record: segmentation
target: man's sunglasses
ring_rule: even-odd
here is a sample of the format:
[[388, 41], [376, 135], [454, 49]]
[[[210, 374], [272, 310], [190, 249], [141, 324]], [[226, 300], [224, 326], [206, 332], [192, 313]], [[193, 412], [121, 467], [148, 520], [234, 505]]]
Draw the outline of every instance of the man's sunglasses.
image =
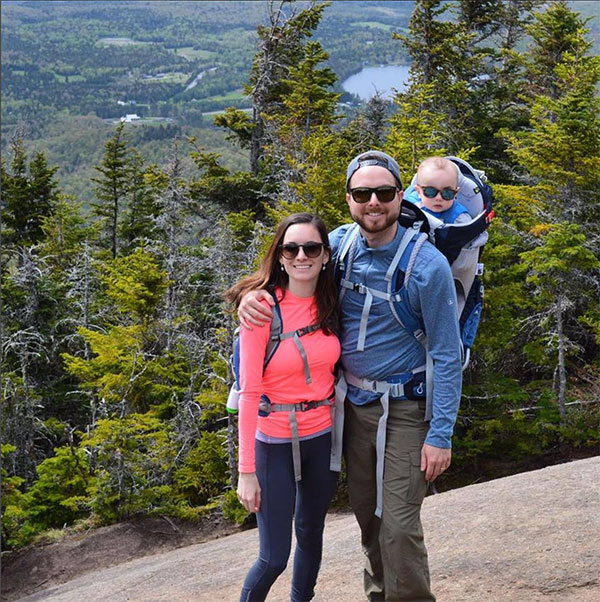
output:
[[324, 246], [324, 244], [320, 242], [308, 242], [304, 244], [299, 244], [292, 242], [280, 245], [282, 256], [286, 259], [292, 259], [296, 258], [299, 252], [300, 248], [302, 248], [306, 257], [311, 258], [319, 257]]
[[435, 187], [431, 186], [422, 187], [422, 191], [425, 197], [430, 198], [435, 198], [438, 194], [441, 194], [442, 199], [448, 201], [452, 200], [456, 197], [458, 190], [448, 187], [441, 190]]
[[395, 199], [398, 189], [396, 186], [382, 186], [375, 188], [359, 187], [350, 189], [350, 193], [354, 201], [361, 204], [366, 203], [370, 201], [373, 193], [375, 193], [379, 202], [386, 203], [393, 201]]

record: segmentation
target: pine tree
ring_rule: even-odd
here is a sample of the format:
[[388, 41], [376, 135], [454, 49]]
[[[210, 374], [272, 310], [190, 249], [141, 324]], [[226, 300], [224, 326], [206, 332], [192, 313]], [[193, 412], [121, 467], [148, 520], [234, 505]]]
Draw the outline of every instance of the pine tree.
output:
[[250, 170], [255, 177], [259, 174], [260, 163], [266, 142], [265, 119], [281, 110], [282, 95], [285, 91], [284, 79], [289, 77], [289, 69], [298, 64], [303, 56], [303, 41], [310, 36], [319, 23], [327, 3], [317, 3], [312, 0], [307, 8], [298, 12], [293, 3], [288, 0], [282, 0], [278, 2], [269, 2], [269, 25], [257, 27], [258, 49], [255, 55], [249, 84], [245, 88], [252, 101], [253, 112], [251, 120], [239, 110], [231, 109], [214, 119], [216, 124], [229, 129], [238, 139], [243, 147], [250, 149]]
[[29, 246], [38, 243], [43, 236], [41, 225], [43, 218], [50, 216], [54, 210], [58, 197], [58, 185], [55, 178], [56, 167], [49, 167], [44, 153], [37, 153], [27, 166], [27, 158], [22, 139], [16, 139], [11, 142], [12, 159], [10, 169], [6, 168], [3, 162], [1, 168], [2, 200], [3, 244], [8, 244]]
[[388, 113], [390, 113], [391, 103], [383, 98], [381, 94], [377, 91], [367, 102], [361, 109], [359, 113], [348, 125], [343, 131], [343, 135], [350, 143], [357, 153], [366, 151], [370, 149], [383, 148], [387, 134], [388, 124]]
[[99, 201], [98, 203], [92, 203], [93, 215], [100, 217], [103, 229], [108, 238], [108, 246], [114, 259], [117, 255], [119, 244], [119, 237], [120, 225], [130, 189], [130, 166], [129, 151], [124, 136], [124, 123], [120, 123], [117, 127], [114, 134], [106, 143], [104, 156], [100, 164], [94, 168], [101, 174], [91, 180], [96, 184], [96, 195]]
[[157, 180], [153, 177], [157, 170], [156, 166], [145, 167], [143, 159], [139, 153], [133, 149], [129, 162], [129, 170], [128, 203], [123, 212], [123, 218], [120, 224], [119, 231], [120, 238], [124, 241], [124, 248], [126, 252], [134, 249], [137, 245], [144, 244], [155, 238], [156, 218], [158, 214], [158, 209], [155, 203], [156, 192], [151, 185]]
[[434, 96], [434, 84], [420, 84], [413, 81], [409, 92], [397, 94], [394, 101], [398, 108], [395, 114], [390, 118], [390, 128], [386, 145], [386, 149], [398, 162], [404, 179], [403, 184], [407, 186], [421, 161], [428, 156], [436, 154], [440, 155], [447, 154], [443, 146], [441, 133], [443, 117], [431, 109], [431, 103]]
[[532, 38], [528, 53], [524, 56], [529, 88], [533, 94], [546, 94], [552, 98], [556, 97], [559, 92], [556, 86], [555, 68], [564, 61], [565, 54], [586, 53], [592, 45], [590, 41], [584, 38], [586, 21], [574, 10], [570, 9], [566, 0], [558, 0], [550, 3], [546, 11], [534, 12], [535, 19], [533, 23], [527, 27], [527, 32]]
[[[589, 47], [582, 20], [576, 36], [567, 36], [570, 49], [563, 52], [558, 63], [547, 62], [545, 66], [552, 71], [539, 74], [538, 82], [543, 81], [542, 92], [531, 98], [531, 130], [505, 134], [509, 144], [508, 152], [527, 170], [532, 211], [539, 221], [527, 235], [533, 247], [520, 255], [529, 272], [528, 280], [538, 293], [536, 318], [528, 321], [532, 335], [541, 333], [542, 338], [534, 339], [529, 346], [530, 352], [543, 349], [557, 352], [551, 357], [558, 379], [558, 398], [561, 415], [564, 421], [569, 349], [576, 350], [580, 360], [588, 361], [594, 357], [593, 333], [582, 332], [579, 317], [596, 309], [600, 292], [600, 185], [600, 102], [595, 91], [600, 78], [600, 58], [588, 55]], [[559, 2], [545, 13], [537, 14], [532, 30], [552, 24], [556, 30], [544, 29], [546, 36], [536, 38], [541, 47], [554, 43], [564, 31], [561, 23], [553, 17], [564, 14], [564, 6]], [[536, 46], [525, 59], [529, 62], [539, 54]], [[563, 20], [569, 23], [578, 19], [572, 14]], [[548, 340], [556, 341], [556, 345], [548, 345]], [[543, 354], [536, 359], [543, 364]]]
[[287, 88], [282, 95], [282, 110], [278, 117], [279, 127], [279, 136], [286, 138], [286, 132], [292, 130], [297, 133], [299, 139], [308, 135], [315, 127], [332, 125], [335, 119], [335, 111], [340, 95], [327, 90], [335, 83], [337, 77], [329, 67], [317, 67], [329, 58], [319, 42], [311, 41], [306, 44], [303, 57], [297, 65], [290, 67], [288, 77], [283, 79], [282, 84]]

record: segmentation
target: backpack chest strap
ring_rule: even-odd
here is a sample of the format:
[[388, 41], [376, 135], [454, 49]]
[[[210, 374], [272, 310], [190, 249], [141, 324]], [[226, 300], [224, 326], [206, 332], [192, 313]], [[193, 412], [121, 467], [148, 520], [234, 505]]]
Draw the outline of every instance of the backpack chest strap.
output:
[[292, 331], [273, 336], [278, 340], [281, 341], [291, 338], [296, 346], [301, 357], [302, 357], [306, 384], [311, 384], [312, 380], [308, 363], [308, 359], [304, 347], [301, 342], [300, 337], [316, 331], [320, 328], [320, 324], [317, 323]]
[[355, 251], [356, 253], [356, 236], [352, 241], [351, 247], [348, 252], [349, 254], [349, 265], [342, 278], [340, 284], [341, 289], [340, 302], [346, 290], [352, 290], [365, 296], [360, 321], [356, 351], [364, 351], [367, 329], [368, 320], [372, 303], [374, 298], [381, 299], [387, 301], [392, 309], [392, 313], [402, 326], [405, 326], [399, 319], [398, 315], [393, 309], [393, 302], [401, 302], [401, 296], [397, 293], [392, 293], [392, 281], [403, 255], [414, 238], [419, 236], [419, 231], [413, 228], [407, 228], [400, 241], [390, 264], [386, 272], [384, 279], [387, 284], [387, 291], [383, 291], [369, 287], [361, 283], [354, 282], [350, 280]]

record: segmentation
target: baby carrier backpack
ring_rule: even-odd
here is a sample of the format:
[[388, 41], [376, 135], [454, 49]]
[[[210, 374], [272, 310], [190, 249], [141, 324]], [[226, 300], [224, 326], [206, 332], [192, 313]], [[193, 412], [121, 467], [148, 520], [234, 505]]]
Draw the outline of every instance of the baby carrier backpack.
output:
[[[444, 223], [434, 216], [416, 207], [417, 212], [411, 207], [406, 208], [405, 220], [417, 222], [425, 218], [429, 228], [428, 232], [430, 240], [447, 259], [451, 267], [456, 289], [460, 322], [460, 330], [464, 353], [463, 371], [468, 365], [471, 351], [481, 317], [484, 289], [480, 277], [483, 273], [482, 252], [488, 238], [487, 229], [494, 215], [492, 207], [493, 201], [493, 192], [484, 171], [473, 168], [468, 162], [453, 156], [446, 156], [457, 166], [459, 190], [455, 200], [468, 210], [471, 221], [464, 223]], [[406, 189], [404, 198], [412, 203], [419, 201], [415, 188], [417, 177], [415, 173], [410, 186]], [[423, 231], [428, 231], [426, 225]]]

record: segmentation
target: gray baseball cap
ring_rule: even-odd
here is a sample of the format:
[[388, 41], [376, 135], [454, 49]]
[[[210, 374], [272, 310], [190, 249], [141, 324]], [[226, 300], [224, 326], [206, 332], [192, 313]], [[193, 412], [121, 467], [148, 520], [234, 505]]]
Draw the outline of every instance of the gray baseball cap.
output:
[[396, 161], [390, 156], [383, 152], [374, 150], [370, 150], [358, 155], [349, 163], [346, 174], [346, 190], [348, 190], [348, 184], [353, 174], [362, 167], [374, 165], [383, 167], [391, 172], [397, 181], [400, 189], [403, 189], [402, 185], [399, 167]]

